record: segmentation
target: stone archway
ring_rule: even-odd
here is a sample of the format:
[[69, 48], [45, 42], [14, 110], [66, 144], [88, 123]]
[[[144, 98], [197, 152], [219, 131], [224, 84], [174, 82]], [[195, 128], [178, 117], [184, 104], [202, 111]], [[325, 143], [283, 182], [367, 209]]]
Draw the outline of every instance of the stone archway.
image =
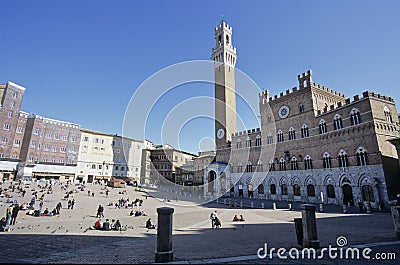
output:
[[216, 178], [216, 172], [214, 171], [210, 171], [208, 174], [208, 192], [214, 193], [215, 192], [214, 185]]
[[345, 184], [342, 186], [343, 196], [343, 204], [347, 205], [350, 204], [350, 206], [354, 206], [354, 200], [353, 195], [352, 188], [350, 184]]

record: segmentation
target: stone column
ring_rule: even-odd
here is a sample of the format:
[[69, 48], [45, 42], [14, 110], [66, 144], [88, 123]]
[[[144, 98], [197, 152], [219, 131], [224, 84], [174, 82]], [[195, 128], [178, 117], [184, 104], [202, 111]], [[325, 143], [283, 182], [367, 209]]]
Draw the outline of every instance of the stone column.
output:
[[158, 216], [157, 231], [157, 248], [155, 256], [155, 263], [169, 262], [173, 260], [172, 239], [172, 220], [174, 209], [169, 207], [161, 207], [157, 209]]
[[395, 229], [395, 234], [397, 239], [400, 239], [400, 206], [392, 205], [391, 206], [391, 211], [394, 223]]
[[301, 207], [302, 215], [303, 237], [303, 247], [308, 248], [312, 248], [317, 249], [320, 247], [320, 243], [318, 239], [317, 230], [315, 211], [315, 206], [310, 204], [302, 204]]

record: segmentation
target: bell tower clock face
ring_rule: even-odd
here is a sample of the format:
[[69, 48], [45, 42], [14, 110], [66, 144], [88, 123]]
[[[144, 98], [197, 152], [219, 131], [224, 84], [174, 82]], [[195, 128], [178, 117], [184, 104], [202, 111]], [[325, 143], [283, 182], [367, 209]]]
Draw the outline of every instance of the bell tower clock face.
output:
[[281, 118], [285, 118], [289, 115], [289, 111], [290, 111], [289, 107], [285, 105], [284, 105], [282, 106], [281, 106], [278, 112], [279, 117]]
[[217, 135], [218, 139], [222, 139], [224, 137], [225, 133], [224, 129], [220, 128], [217, 132]]

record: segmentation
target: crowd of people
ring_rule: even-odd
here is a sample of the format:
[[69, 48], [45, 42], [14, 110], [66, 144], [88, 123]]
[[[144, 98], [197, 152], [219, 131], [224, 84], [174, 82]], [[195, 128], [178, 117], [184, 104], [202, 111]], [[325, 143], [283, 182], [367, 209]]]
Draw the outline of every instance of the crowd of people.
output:
[[120, 221], [121, 220], [116, 219], [118, 220], [112, 219], [111, 223], [107, 218], [102, 224], [101, 219], [98, 219], [93, 226], [88, 227], [84, 232], [84, 233], [88, 231], [89, 230], [93, 230], [112, 231], [124, 231], [127, 229], [126, 226], [123, 227]]
[[[70, 210], [75, 209], [78, 197], [75, 194], [83, 191], [88, 193], [88, 196], [94, 197], [95, 188], [90, 190], [85, 187], [85, 185], [79, 184], [74, 185], [69, 182], [41, 180], [25, 181], [18, 183], [14, 182], [6, 183], [0, 183], [0, 197], [8, 200], [0, 200], [0, 205], [4, 202], [9, 203], [6, 208], [6, 213], [5, 217], [0, 218], [0, 231], [10, 231], [14, 229], [11, 226], [16, 224], [19, 211], [24, 211], [26, 215], [34, 217], [45, 217], [60, 216], [62, 208]], [[104, 222], [100, 221], [105, 217], [103, 205], [99, 204], [96, 215], [97, 221], [94, 225], [85, 230], [85, 233], [88, 229], [108, 231], [123, 231], [127, 229], [127, 225], [122, 226], [120, 219], [107, 217]], [[121, 198], [117, 198], [117, 202], [107, 206], [114, 206], [119, 209], [125, 209], [132, 208], [128, 215], [133, 217], [142, 216], [147, 216], [145, 212], [141, 207], [144, 201], [140, 198], [136, 198], [132, 201], [126, 196]], [[113, 191], [107, 187], [101, 188], [100, 195], [104, 194], [107, 199], [110, 194], [117, 195], [117, 194], [124, 195], [128, 194], [126, 190]], [[147, 229], [156, 229], [150, 218], [144, 224]], [[48, 206], [56, 199], [54, 208]], [[17, 197], [25, 202], [17, 204]], [[22, 200], [27, 195], [32, 197]], [[86, 215], [81, 219], [86, 219]]]

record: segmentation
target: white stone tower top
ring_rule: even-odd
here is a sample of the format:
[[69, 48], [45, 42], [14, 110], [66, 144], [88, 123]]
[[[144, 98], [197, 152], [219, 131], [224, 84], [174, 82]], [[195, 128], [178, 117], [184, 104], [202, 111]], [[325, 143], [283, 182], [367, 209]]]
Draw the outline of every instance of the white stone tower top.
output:
[[215, 35], [216, 43], [215, 48], [212, 49], [212, 57], [213, 61], [226, 64], [232, 67], [235, 67], [236, 61], [236, 48], [232, 44], [232, 27], [227, 24], [223, 19], [220, 24], [215, 28]]

